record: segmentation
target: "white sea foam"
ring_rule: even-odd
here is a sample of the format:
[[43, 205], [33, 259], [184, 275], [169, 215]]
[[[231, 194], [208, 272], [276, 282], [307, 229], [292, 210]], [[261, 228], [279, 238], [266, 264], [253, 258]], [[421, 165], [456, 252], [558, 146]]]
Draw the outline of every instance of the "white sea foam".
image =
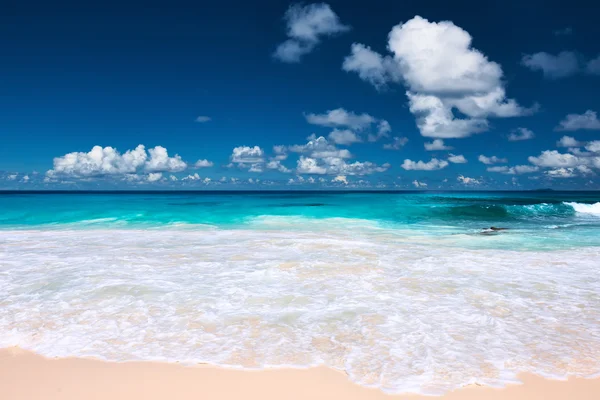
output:
[[572, 207], [577, 213], [586, 214], [590, 214], [600, 216], [600, 202], [594, 203], [595, 204], [590, 204], [571, 202], [566, 202], [564, 203]]
[[[160, 360], [187, 363], [205, 362], [237, 368], [325, 365], [345, 371], [354, 382], [392, 392], [414, 392], [436, 394], [471, 383], [499, 386], [514, 380], [517, 372], [528, 371], [551, 377], [584, 376], [600, 373], [600, 247], [550, 252], [460, 249], [432, 239], [415, 242], [381, 228], [369, 229], [352, 220], [346, 227], [343, 220], [329, 221], [308, 230], [278, 229], [271, 219], [269, 230], [104, 230], [0, 231], [0, 347], [19, 346], [50, 356], [93, 356], [111, 360]], [[483, 236], [472, 236], [470, 240], [489, 240]]]

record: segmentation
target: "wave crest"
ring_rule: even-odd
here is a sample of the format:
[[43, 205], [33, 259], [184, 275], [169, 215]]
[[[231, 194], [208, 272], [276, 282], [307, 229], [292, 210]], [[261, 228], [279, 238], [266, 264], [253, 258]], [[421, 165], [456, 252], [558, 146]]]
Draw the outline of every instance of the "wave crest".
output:
[[593, 204], [580, 203], [572, 202], [567, 202], [563, 203], [571, 207], [575, 210], [575, 212], [583, 214], [590, 214], [598, 216], [600, 216], [600, 202], [597, 202]]

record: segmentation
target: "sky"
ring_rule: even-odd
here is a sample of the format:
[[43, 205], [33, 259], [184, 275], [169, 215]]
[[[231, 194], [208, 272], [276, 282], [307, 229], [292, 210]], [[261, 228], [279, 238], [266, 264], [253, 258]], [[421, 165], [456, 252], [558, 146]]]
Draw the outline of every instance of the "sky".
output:
[[600, 190], [600, 26], [597, 22], [600, 6], [588, 1], [506, 1], [502, 2], [381, 0], [315, 3], [272, 0], [215, 2], [167, 1], [40, 2], [4, 1], [0, 23], [0, 189], [193, 189], [198, 190], [325, 189], [514, 190], [544, 188], [584, 190]]

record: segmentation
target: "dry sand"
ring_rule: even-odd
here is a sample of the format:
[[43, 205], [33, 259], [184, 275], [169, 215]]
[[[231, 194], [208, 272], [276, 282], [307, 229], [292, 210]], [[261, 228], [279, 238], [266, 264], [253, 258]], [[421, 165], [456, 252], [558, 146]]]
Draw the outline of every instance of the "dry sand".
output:
[[[245, 399], [274, 400], [318, 399], [337, 400], [420, 399], [425, 397], [410, 395], [406, 396], [391, 396], [374, 389], [364, 388], [350, 382], [344, 374], [324, 367], [301, 370], [236, 371], [207, 366], [189, 367], [171, 364], [144, 362], [112, 363], [87, 359], [49, 359], [15, 348], [0, 350], [0, 400], [55, 400], [117, 400], [126, 399], [163, 400]], [[470, 387], [453, 392], [439, 398], [445, 400], [552, 400], [563, 399], [600, 400], [600, 380], [571, 379], [567, 381], [552, 381], [533, 376], [522, 376], [523, 384], [501, 389]]]

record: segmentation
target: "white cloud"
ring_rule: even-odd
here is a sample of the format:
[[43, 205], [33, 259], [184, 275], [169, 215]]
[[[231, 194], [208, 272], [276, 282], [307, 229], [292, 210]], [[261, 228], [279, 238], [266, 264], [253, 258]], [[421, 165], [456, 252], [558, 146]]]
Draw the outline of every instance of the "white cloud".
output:
[[281, 160], [280, 160], [275, 159], [270, 161], [266, 164], [266, 168], [269, 169], [274, 169], [279, 171], [285, 173], [291, 172], [291, 170], [284, 166], [281, 162]]
[[193, 173], [195, 174], [191, 174], [181, 179], [184, 181], [189, 180], [200, 180], [201, 178], [198, 173]]
[[436, 139], [431, 142], [425, 142], [424, 145], [425, 150], [430, 151], [436, 151], [451, 150], [454, 148], [450, 146], [446, 146], [443, 140], [441, 139]]
[[129, 150], [122, 154], [112, 147], [94, 146], [90, 152], [77, 152], [69, 153], [63, 156], [54, 158], [53, 168], [47, 172], [48, 177], [60, 175], [76, 177], [90, 177], [108, 175], [117, 175], [134, 174], [143, 169], [149, 172], [178, 172], [187, 168], [187, 164], [177, 155], [169, 157], [167, 149], [161, 146], [157, 146], [146, 151], [144, 145], [139, 145], [133, 150]]
[[329, 143], [323, 136], [319, 137], [311, 136], [305, 145], [294, 145], [288, 147], [289, 151], [309, 155], [309, 157], [317, 159], [329, 157], [342, 158], [346, 159], [352, 157], [351, 153], [346, 149], [339, 149]]
[[426, 188], [428, 186], [427, 183], [418, 181], [419, 180], [415, 180], [411, 183], [417, 188]]
[[25, 183], [27, 182], [31, 179], [30, 178], [28, 175], [24, 175], [26, 176], [23, 176], [21, 180], [23, 180], [21, 181]]
[[591, 152], [596, 153], [600, 153], [600, 140], [596, 140], [589, 142], [585, 147], [585, 149]]
[[290, 6], [284, 16], [287, 26], [287, 35], [289, 39], [279, 45], [275, 51], [273, 57], [283, 62], [293, 63], [299, 62], [302, 56], [311, 52], [320, 42], [322, 37], [350, 31], [350, 27], [342, 24], [338, 17], [328, 4], [322, 3], [304, 5], [298, 4]]
[[448, 158], [448, 161], [452, 163], [457, 163], [461, 164], [463, 163], [467, 163], [467, 162], [466, 158], [462, 155], [458, 155], [450, 154]]
[[366, 81], [372, 84], [376, 89], [380, 90], [384, 88], [388, 82], [399, 82], [402, 76], [398, 64], [389, 56], [384, 57], [367, 46], [355, 42], [351, 47], [351, 54], [344, 59], [342, 69], [347, 72], [356, 72], [362, 80]]
[[288, 156], [287, 153], [287, 147], [283, 145], [276, 145], [274, 146], [273, 147], [273, 151], [276, 155], [271, 159], [283, 161], [281, 160], [286, 160]]
[[380, 120], [379, 123], [377, 136], [380, 137], [387, 137], [388, 135], [391, 131], [391, 126], [387, 120]]
[[144, 165], [148, 156], [143, 145], [139, 145], [135, 150], [128, 150], [125, 154], [120, 154], [116, 149], [109, 147], [94, 146], [89, 153], [79, 152], [69, 153], [61, 157], [54, 158], [53, 163], [53, 169], [47, 172], [50, 175], [60, 175], [80, 176], [84, 177], [89, 176], [109, 175], [118, 174], [135, 173], [138, 169]]
[[[388, 83], [402, 81], [408, 88], [410, 111], [417, 116], [417, 124], [423, 136], [441, 138], [460, 138], [488, 130], [487, 116], [506, 117], [531, 114], [535, 109], [523, 109], [514, 100], [506, 99], [501, 66], [487, 59], [482, 53], [471, 47], [472, 38], [466, 31], [449, 21], [434, 23], [417, 16], [412, 19], [393, 28], [389, 36], [388, 47], [394, 56], [382, 56], [362, 44], [353, 44], [352, 53], [344, 60], [343, 70], [357, 72], [360, 78], [369, 82], [379, 89]], [[454, 107], [468, 117], [463, 119], [455, 117], [453, 111]]]
[[384, 120], [380, 120], [377, 127], [377, 132], [375, 133], [369, 133], [368, 136], [368, 141], [371, 142], [375, 142], [383, 138], [386, 138], [390, 136], [391, 128], [391, 126], [388, 121]]
[[600, 151], [600, 141], [592, 141], [587, 144], [586, 148], [589, 152], [583, 152], [576, 148], [569, 148], [569, 151], [576, 154], [564, 153], [560, 153], [555, 150], [550, 150], [542, 151], [540, 155], [536, 157], [532, 156], [528, 158], [529, 162], [539, 167], [553, 169], [550, 171], [546, 171], [545, 174], [550, 177], [561, 177], [565, 178], [575, 176], [578, 174], [588, 174], [593, 172], [591, 168], [600, 169], [600, 156], [596, 151]]
[[346, 129], [344, 130], [334, 129], [328, 136], [329, 140], [336, 144], [345, 145], [350, 145], [356, 143], [362, 142], [361, 138], [357, 134], [350, 130]]
[[332, 179], [332, 182], [337, 183], [342, 183], [346, 185], [348, 185], [348, 181], [346, 176], [342, 175], [339, 175]]
[[401, 167], [406, 170], [428, 170], [426, 171], [443, 169], [449, 165], [448, 161], [443, 160], [439, 160], [433, 157], [429, 162], [418, 161], [416, 162], [409, 159], [405, 159]]
[[443, 21], [437, 24], [417, 16], [405, 23], [395, 26], [390, 33], [388, 46], [393, 53], [409, 89], [414, 92], [435, 93], [487, 93], [497, 88], [499, 81], [502, 76], [502, 70], [498, 64], [490, 61], [479, 51], [471, 47], [472, 38], [466, 31], [449, 21]]
[[195, 168], [202, 168], [211, 167], [215, 164], [214, 163], [208, 160], [204, 159], [200, 159], [194, 164]]
[[366, 113], [358, 114], [341, 108], [330, 110], [323, 114], [307, 114], [306, 117], [307, 122], [314, 125], [337, 128], [343, 129], [336, 129], [328, 136], [334, 143], [341, 144], [350, 144], [363, 140], [355, 133], [371, 129], [374, 130], [368, 134], [368, 141], [375, 142], [382, 138], [387, 137], [391, 131], [391, 127], [388, 121], [374, 117]]
[[383, 145], [383, 149], [392, 150], [398, 150], [405, 146], [408, 141], [408, 138], [404, 137], [394, 137], [392, 143], [388, 143]]
[[12, 181], [12, 180], [16, 180], [16, 179], [18, 176], [18, 174], [11, 174], [6, 176], [6, 179]]
[[157, 146], [148, 150], [150, 157], [145, 166], [145, 170], [153, 172], [179, 172], [184, 170], [187, 168], [187, 164], [183, 161], [179, 155], [169, 157], [167, 149], [161, 146]]
[[311, 174], [327, 174], [327, 169], [323, 166], [318, 165], [317, 159], [301, 156], [297, 162], [297, 169], [296, 169], [298, 173]]
[[352, 112], [349, 112], [342, 108], [337, 108], [339, 109], [330, 110], [323, 114], [307, 114], [306, 119], [308, 123], [315, 125], [330, 127], [347, 127], [356, 130], [362, 130], [369, 127], [374, 122], [378, 121], [378, 119], [366, 113], [360, 114], [356, 114]]
[[196, 118], [196, 122], [203, 123], [208, 122], [212, 120], [212, 118], [208, 116], [199, 116]]
[[598, 57], [589, 61], [586, 66], [586, 71], [591, 74], [600, 75], [600, 54]]
[[461, 119], [455, 118], [451, 106], [443, 101], [440, 97], [407, 92], [409, 100], [409, 110], [417, 116], [417, 125], [422, 136], [437, 138], [462, 138], [470, 136], [473, 134], [480, 133], [488, 130], [488, 120], [480, 118], [473, 118]]
[[[249, 172], [261, 173], [264, 169], [263, 168], [263, 164], [261, 163], [257, 163], [250, 165]], [[239, 164], [240, 166], [243, 164]]]
[[564, 136], [558, 141], [557, 142], [557, 146], [560, 147], [579, 147], [583, 144], [579, 142], [574, 138], [569, 136]]
[[520, 141], [533, 139], [535, 136], [534, 132], [526, 128], [519, 127], [511, 132], [508, 137], [509, 142], [510, 141]]
[[483, 156], [485, 155], [480, 155], [478, 158], [479, 161], [484, 164], [489, 165], [497, 163], [505, 163], [509, 161], [505, 158], [500, 158], [495, 156], [489, 157]]
[[555, 79], [567, 77], [576, 74], [579, 69], [579, 61], [575, 53], [567, 51], [562, 51], [557, 56], [544, 52], [540, 52], [533, 54], [527, 54], [522, 57], [522, 64], [530, 69], [535, 71], [537, 70], [542, 71], [545, 78]]
[[597, 116], [596, 112], [591, 110], [587, 110], [584, 114], [568, 114], [563, 121], [560, 122], [558, 127], [555, 128], [556, 131], [565, 131], [588, 130], [600, 130], [600, 121]]
[[576, 166], [576, 170], [583, 174], [593, 174], [593, 172], [591, 168], [590, 168], [586, 165], [581, 165], [577, 167]]
[[163, 175], [161, 172], [156, 172], [158, 173], [149, 173], [147, 177], [147, 181], [150, 182], [155, 182], [161, 180]]
[[481, 180], [464, 176], [463, 175], [459, 175], [457, 178], [458, 181], [466, 185], [478, 185], [482, 183]]
[[264, 151], [258, 146], [251, 147], [247, 146], [240, 146], [234, 148], [232, 154], [230, 158], [233, 163], [243, 163], [245, 164], [260, 163], [264, 162]]
[[528, 157], [529, 162], [537, 166], [542, 167], [554, 168], [563, 167], [574, 167], [578, 165], [582, 162], [580, 158], [571, 154], [566, 154], [560, 153], [555, 150], [546, 150], [541, 153], [540, 156], [536, 157], [532, 156]]
[[500, 166], [488, 167], [486, 171], [493, 172], [497, 172], [512, 175], [530, 173], [535, 172], [539, 170], [539, 167], [535, 166], [527, 165], [517, 165], [512, 167], [504, 166]]
[[339, 149], [329, 142], [323, 137], [317, 137], [311, 136], [309, 142], [304, 145], [294, 145], [288, 147], [289, 151], [295, 152], [303, 154], [297, 162], [297, 173], [321, 174], [342, 175], [364, 175], [385, 171], [391, 166], [388, 164], [378, 165], [369, 161], [363, 162], [356, 161], [352, 163], [345, 161], [353, 156], [347, 149]]
[[176, 176], [172, 175], [170, 175], [169, 178], [171, 181], [178, 181], [178, 178]]
[[546, 171], [545, 172], [546, 175], [551, 178], [568, 178], [576, 176], [575, 169], [573, 168], [566, 168], [560, 167], [562, 168], [558, 168]]

